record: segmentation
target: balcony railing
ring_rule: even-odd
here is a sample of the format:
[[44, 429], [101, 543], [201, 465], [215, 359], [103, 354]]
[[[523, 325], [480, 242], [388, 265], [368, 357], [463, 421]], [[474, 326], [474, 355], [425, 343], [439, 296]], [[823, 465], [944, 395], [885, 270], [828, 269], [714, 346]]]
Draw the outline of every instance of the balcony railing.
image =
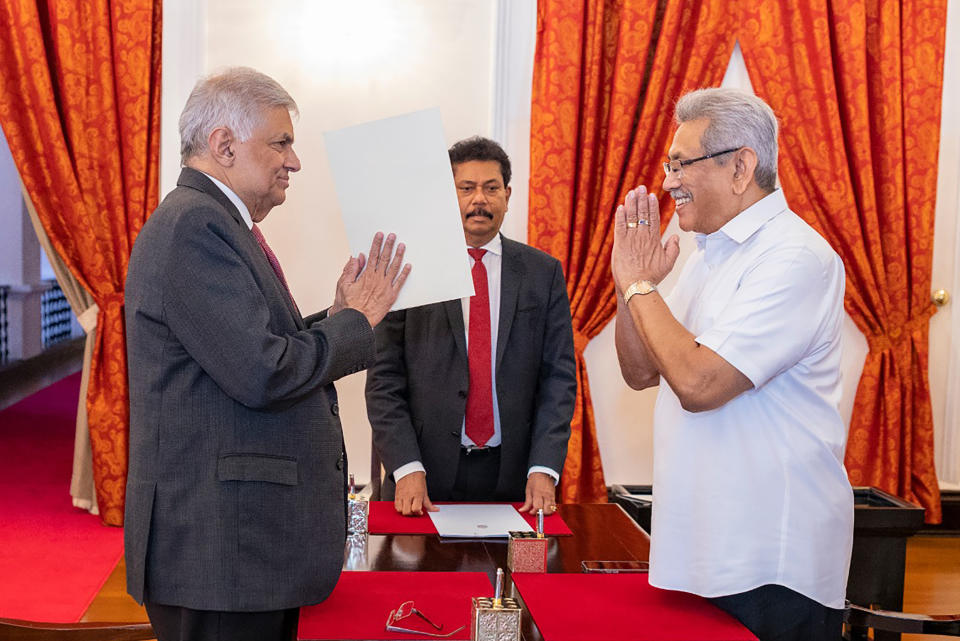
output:
[[50, 287], [41, 295], [41, 333], [43, 348], [46, 349], [59, 342], [67, 340], [71, 337], [71, 321], [73, 313], [61, 289], [55, 280], [47, 281]]
[[0, 286], [0, 365], [8, 363], [9, 357], [9, 347], [8, 320], [7, 300], [9, 290], [9, 286]]

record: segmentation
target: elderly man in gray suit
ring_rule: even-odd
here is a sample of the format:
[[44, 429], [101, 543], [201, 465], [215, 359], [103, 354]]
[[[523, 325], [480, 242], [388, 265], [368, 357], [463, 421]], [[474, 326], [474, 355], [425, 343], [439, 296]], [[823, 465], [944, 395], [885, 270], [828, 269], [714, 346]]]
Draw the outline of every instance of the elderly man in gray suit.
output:
[[475, 136], [454, 144], [449, 151], [476, 296], [392, 312], [377, 329], [377, 358], [367, 375], [366, 400], [376, 448], [385, 465], [384, 498], [393, 499], [397, 512], [407, 515], [433, 510], [432, 500], [524, 502], [521, 511], [555, 512], [556, 486], [565, 460], [576, 396], [574, 346], [568, 297], [560, 261], [541, 251], [500, 235], [510, 196], [510, 160], [498, 143]]
[[340, 573], [345, 537], [345, 455], [334, 380], [367, 367], [374, 360], [374, 328], [390, 308], [410, 269], [402, 265], [403, 245], [393, 254], [394, 236], [375, 235], [368, 262], [362, 254], [346, 262], [331, 308], [303, 319], [292, 298], [278, 261], [255, 225], [284, 200], [291, 173], [299, 170], [291, 118], [297, 104], [276, 81], [251, 69], [235, 68], [199, 81], [179, 118], [183, 169], [176, 186], [144, 225], [131, 254], [125, 292], [130, 389], [130, 451], [126, 503], [125, 539], [128, 592], [145, 606], [160, 641], [219, 639], [233, 641], [294, 638], [299, 606], [320, 602], [331, 593]]

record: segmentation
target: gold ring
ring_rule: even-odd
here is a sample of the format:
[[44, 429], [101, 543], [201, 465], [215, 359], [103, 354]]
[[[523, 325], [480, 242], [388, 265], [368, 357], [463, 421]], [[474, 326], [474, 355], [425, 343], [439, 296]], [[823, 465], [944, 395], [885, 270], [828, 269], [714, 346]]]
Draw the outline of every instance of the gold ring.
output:
[[637, 228], [638, 226], [638, 222], [627, 222], [626, 224], [627, 228]]

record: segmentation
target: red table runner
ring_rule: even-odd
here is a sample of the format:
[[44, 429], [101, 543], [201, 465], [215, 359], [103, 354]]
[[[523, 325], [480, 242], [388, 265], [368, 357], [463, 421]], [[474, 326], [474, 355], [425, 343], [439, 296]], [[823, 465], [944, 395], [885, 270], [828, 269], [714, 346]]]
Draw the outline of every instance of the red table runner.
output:
[[706, 641], [756, 641], [756, 637], [732, 617], [701, 597], [686, 593], [658, 589], [650, 586], [646, 574], [513, 574], [512, 579], [545, 641], [677, 641], [695, 639]]
[[[369, 506], [368, 529], [370, 534], [437, 534], [435, 527], [426, 512], [419, 516], [404, 516], [396, 512], [393, 502], [385, 501], [372, 501]], [[572, 532], [559, 515], [555, 514], [544, 518], [544, 526], [545, 534], [551, 536], [571, 536]], [[525, 513], [519, 513], [534, 530], [536, 526], [536, 516]], [[522, 507], [522, 503], [513, 503], [514, 508]]]
[[[330, 597], [321, 604], [301, 608], [297, 639], [308, 640], [354, 639], [375, 640], [405, 639], [409, 641], [431, 637], [412, 634], [386, 631], [385, 627], [390, 612], [406, 600], [413, 600], [416, 608], [436, 623], [444, 625], [442, 632], [450, 632], [463, 624], [464, 629], [448, 638], [452, 640], [470, 639], [471, 596], [492, 596], [493, 589], [486, 574], [474, 572], [343, 572], [337, 585]], [[431, 631], [430, 627], [418, 617], [412, 615], [395, 624], [406, 628]]]

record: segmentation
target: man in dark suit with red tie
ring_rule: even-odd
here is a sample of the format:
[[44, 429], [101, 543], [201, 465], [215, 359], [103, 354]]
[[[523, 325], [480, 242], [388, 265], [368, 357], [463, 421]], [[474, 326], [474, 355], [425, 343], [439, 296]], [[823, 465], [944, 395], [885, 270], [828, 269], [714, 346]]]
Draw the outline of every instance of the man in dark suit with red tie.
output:
[[556, 509], [556, 486], [565, 459], [576, 395], [574, 350], [569, 304], [560, 261], [540, 251], [502, 236], [499, 231], [507, 210], [510, 194], [510, 160], [496, 142], [478, 136], [458, 142], [449, 150], [476, 295], [390, 313], [376, 329], [377, 357], [367, 376], [366, 400], [376, 448], [385, 466], [384, 499], [394, 500], [397, 511], [407, 515], [435, 509], [431, 501], [522, 501], [524, 512], [544, 508], [548, 515]]

